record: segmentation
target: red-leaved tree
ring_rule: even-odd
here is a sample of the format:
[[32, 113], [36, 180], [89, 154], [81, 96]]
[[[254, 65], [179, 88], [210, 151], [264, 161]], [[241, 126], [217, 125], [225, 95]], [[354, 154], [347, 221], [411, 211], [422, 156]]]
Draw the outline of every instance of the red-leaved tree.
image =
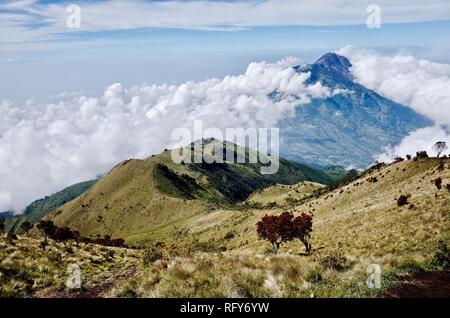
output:
[[293, 219], [294, 237], [298, 238], [304, 245], [306, 249], [307, 254], [308, 253], [310, 252], [312, 247], [310, 241], [312, 230], [312, 216], [304, 213], [301, 214]]
[[283, 242], [293, 239], [290, 235], [285, 235], [290, 232], [287, 228], [290, 223], [292, 223], [288, 221], [294, 217], [288, 213], [283, 218], [284, 221], [288, 220], [287, 224], [282, 224], [281, 216], [269, 215], [265, 215], [257, 224], [257, 233], [259, 238], [269, 241], [272, 245], [274, 252], [276, 253]]
[[272, 245], [274, 252], [277, 252], [282, 243], [291, 241], [297, 237], [305, 246], [308, 253], [311, 249], [310, 239], [312, 230], [312, 217], [304, 213], [294, 218], [293, 214], [289, 212], [284, 212], [279, 215], [265, 215], [257, 224], [257, 233], [259, 238], [269, 241]]
[[74, 239], [74, 235], [72, 231], [68, 228], [67, 227], [61, 228], [57, 227], [52, 238], [57, 241], [64, 242], [69, 240]]

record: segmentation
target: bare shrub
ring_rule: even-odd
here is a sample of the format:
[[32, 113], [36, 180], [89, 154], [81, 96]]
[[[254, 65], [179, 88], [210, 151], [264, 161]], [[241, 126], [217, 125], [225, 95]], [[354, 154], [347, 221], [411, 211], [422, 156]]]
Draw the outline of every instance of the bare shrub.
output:
[[369, 182], [374, 183], [378, 182], [378, 181], [377, 177], [371, 177], [366, 180]]

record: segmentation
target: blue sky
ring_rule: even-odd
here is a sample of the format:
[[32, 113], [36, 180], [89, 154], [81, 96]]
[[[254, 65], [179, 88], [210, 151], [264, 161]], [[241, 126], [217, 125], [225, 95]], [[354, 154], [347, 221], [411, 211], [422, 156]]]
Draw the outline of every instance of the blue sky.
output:
[[[148, 83], [174, 83], [242, 73], [250, 62], [263, 60], [272, 61], [288, 56], [295, 56], [311, 62], [327, 51], [333, 51], [349, 44], [357, 47], [372, 48], [387, 52], [402, 52], [439, 62], [450, 62], [448, 54], [450, 35], [450, 1], [379, 1], [381, 12], [381, 29], [369, 29], [365, 23], [368, 16], [367, 5], [374, 1], [335, 1], [329, 0], [307, 1], [278, 0], [256, 1], [154, 1], [135, 0], [125, 1], [106, 0], [102, 1], [10, 0], [0, 2], [0, 98], [23, 99], [31, 97], [44, 98], [64, 92], [83, 92], [95, 95], [111, 83], [120, 82], [127, 86]], [[81, 29], [68, 29], [65, 23], [68, 16], [67, 6], [73, 3], [79, 5], [81, 12]]]

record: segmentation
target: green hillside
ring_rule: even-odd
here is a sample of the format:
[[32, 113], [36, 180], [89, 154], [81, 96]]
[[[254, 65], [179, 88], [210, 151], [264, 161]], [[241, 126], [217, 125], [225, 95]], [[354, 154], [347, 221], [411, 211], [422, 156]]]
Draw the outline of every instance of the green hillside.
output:
[[68, 187], [56, 193], [33, 202], [25, 209], [23, 214], [18, 216], [6, 219], [6, 229], [20, 232], [20, 224], [25, 221], [30, 221], [31, 223], [35, 223], [51, 211], [58, 208], [76, 198], [92, 187], [98, 180], [92, 180], [90, 181], [82, 182]]
[[[313, 213], [315, 218], [314, 226], [313, 245], [331, 250], [341, 243], [343, 251], [355, 256], [372, 256], [389, 254], [405, 256], [423, 255], [431, 253], [429, 247], [440, 238], [450, 243], [450, 193], [446, 186], [450, 181], [450, 160], [446, 159], [442, 161], [432, 158], [415, 161], [411, 160], [382, 166], [368, 170], [359, 177], [348, 183], [329, 190], [323, 188], [315, 195], [294, 205], [283, 203], [283, 196], [292, 194], [292, 187], [272, 187], [252, 195], [249, 200], [263, 200], [267, 202], [274, 201], [276, 196], [279, 201], [276, 206], [269, 208], [263, 207], [242, 212], [236, 209], [215, 211], [206, 217], [197, 217], [186, 221], [191, 233], [197, 233], [200, 241], [208, 242], [213, 238], [223, 238], [228, 231], [240, 234], [228, 240], [221, 240], [216, 244], [223, 244], [230, 249], [240, 248], [251, 251], [263, 251], [267, 243], [258, 240], [253, 226], [266, 213], [277, 214], [287, 210], [297, 213], [304, 212]], [[409, 196], [408, 204], [398, 207], [397, 200], [401, 194]], [[441, 189], [437, 188], [433, 181], [440, 177], [442, 181]], [[284, 251], [301, 246], [286, 244]]]
[[[448, 283], [450, 228], [450, 159], [425, 158], [375, 166], [333, 189], [304, 181], [294, 185], [274, 185], [255, 192], [247, 200], [264, 203], [278, 198], [276, 205], [271, 207], [235, 205], [229, 207], [211, 206], [204, 200], [193, 198], [221, 192], [209, 184], [206, 176], [185, 166], [175, 169], [166, 153], [150, 159], [127, 161], [117, 166], [84, 195], [62, 207], [51, 216], [58, 224], [79, 225], [86, 234], [117, 229], [116, 233], [128, 233], [127, 242], [145, 244], [143, 249], [110, 248], [89, 244], [64, 243], [52, 241], [45, 252], [39, 246], [42, 239], [21, 237], [12, 244], [6, 238], [0, 237], [0, 273], [0, 295], [12, 297], [177, 297], [391, 297], [406, 284], [419, 296], [437, 295]], [[256, 224], [265, 214], [277, 214], [288, 210], [297, 215], [302, 212], [313, 214], [312, 253], [307, 255], [303, 245], [297, 240], [284, 244], [275, 255], [269, 249], [270, 243], [257, 239]], [[83, 268], [83, 288], [80, 292], [65, 289], [67, 265], [75, 262]], [[159, 164], [170, 166], [171, 172], [163, 177], [176, 180], [175, 184], [165, 183], [167, 194], [156, 189], [155, 172]], [[367, 288], [366, 281], [371, 263], [381, 267], [381, 289]], [[419, 281], [421, 273], [438, 278], [424, 284]], [[286, 201], [285, 195], [303, 199], [294, 205]], [[402, 195], [408, 195], [408, 204], [399, 205], [397, 199]], [[181, 185], [191, 187], [192, 193], [182, 193]]]
[[348, 172], [346, 169], [340, 166], [330, 166], [323, 169], [321, 170], [335, 181], [339, 180], [346, 176]]
[[[187, 159], [179, 164], [173, 162], [170, 151], [166, 151], [159, 155], [142, 160], [128, 160], [118, 165], [107, 174], [90, 190], [75, 200], [63, 206], [49, 216], [55, 223], [80, 230], [83, 235], [109, 235], [143, 243], [154, 238], [152, 233], [157, 232], [169, 225], [175, 225], [195, 215], [204, 215], [211, 211], [221, 208], [231, 208], [234, 204], [244, 201], [255, 191], [277, 183], [282, 184], [293, 184], [303, 181], [312, 181], [322, 183], [333, 182], [325, 173], [305, 166], [281, 159], [278, 173], [265, 175], [260, 173], [262, 163], [237, 163], [229, 162], [208, 164], [204, 163], [188, 163]], [[231, 143], [225, 142], [222, 151], [231, 152], [235, 159], [239, 156], [249, 159], [250, 151]], [[212, 155], [213, 150], [221, 141], [210, 139], [205, 141], [202, 150], [204, 159]], [[193, 144], [183, 149], [193, 149], [195, 153], [199, 151]]]
[[324, 188], [324, 185], [307, 181], [305, 181], [292, 185], [287, 185], [277, 184], [257, 191], [251, 194], [247, 201], [250, 205], [261, 204], [261, 206], [271, 207], [291, 205], [295, 205], [304, 200], [308, 199], [319, 189]]

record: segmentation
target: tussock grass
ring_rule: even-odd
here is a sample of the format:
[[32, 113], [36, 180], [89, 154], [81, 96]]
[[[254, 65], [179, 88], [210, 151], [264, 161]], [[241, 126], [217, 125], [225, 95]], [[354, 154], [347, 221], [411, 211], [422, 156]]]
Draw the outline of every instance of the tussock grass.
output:
[[[45, 252], [39, 247], [40, 240], [20, 236], [14, 245], [10, 245], [4, 238], [0, 238], [0, 297], [17, 297], [44, 296], [51, 292], [64, 291], [66, 288], [65, 284], [68, 277], [67, 268], [69, 264], [78, 264], [82, 271], [82, 276], [86, 288], [96, 285], [104, 284], [115, 277], [107, 276], [114, 271], [138, 264], [139, 260], [136, 251], [82, 244], [78, 247], [65, 245], [51, 241]], [[71, 251], [67, 252], [70, 247]]]
[[[139, 249], [105, 248], [93, 245], [67, 246], [52, 241], [45, 252], [38, 248], [40, 240], [21, 237], [12, 244], [0, 237], [0, 296], [7, 297], [71, 296], [65, 286], [67, 264], [78, 263], [82, 269], [85, 293], [101, 290], [94, 295], [109, 297], [376, 297], [393, 284], [414, 273], [448, 267], [448, 249], [450, 241], [450, 194], [445, 188], [437, 189], [433, 181], [440, 176], [444, 184], [450, 183], [450, 160], [445, 160], [443, 169], [439, 168], [443, 162], [430, 158], [415, 161], [409, 160], [373, 169], [362, 177], [338, 189], [293, 206], [279, 206], [268, 209], [217, 209], [208, 213], [188, 211], [179, 219], [154, 226], [147, 232], [130, 236], [133, 241], [154, 246], [153, 250]], [[278, 214], [287, 209], [296, 213], [307, 212], [315, 214], [312, 241], [313, 253], [306, 256], [302, 243], [295, 241], [283, 245], [277, 255], [264, 253], [269, 243], [256, 239], [255, 223], [265, 214]], [[367, 269], [371, 263], [381, 267], [381, 289], [369, 289], [365, 283], [368, 276]], [[414, 205], [397, 206], [397, 200], [400, 194], [410, 194], [409, 202]], [[377, 177], [377, 182], [366, 181], [372, 177]], [[129, 162], [126, 169], [133, 169], [133, 164]], [[158, 221], [165, 216], [157, 215]], [[154, 244], [161, 240], [165, 244]]]

